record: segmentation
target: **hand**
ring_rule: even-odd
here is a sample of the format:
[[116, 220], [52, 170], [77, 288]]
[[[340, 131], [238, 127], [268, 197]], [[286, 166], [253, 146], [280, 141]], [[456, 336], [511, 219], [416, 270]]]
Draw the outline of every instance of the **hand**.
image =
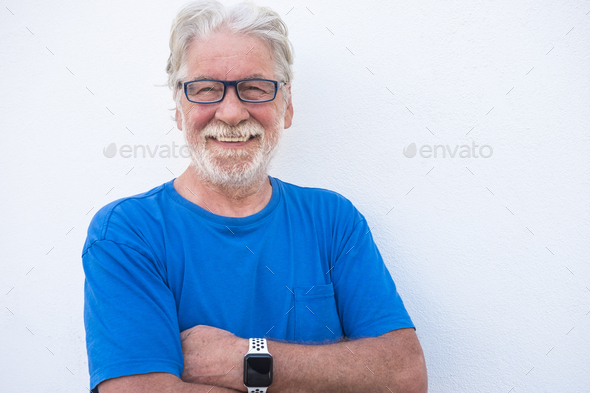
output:
[[236, 336], [225, 330], [205, 325], [198, 325], [181, 332], [181, 342], [184, 361], [184, 368], [182, 378], [183, 382], [196, 383], [224, 387], [246, 392], [243, 382], [243, 359], [249, 347], [248, 340]]

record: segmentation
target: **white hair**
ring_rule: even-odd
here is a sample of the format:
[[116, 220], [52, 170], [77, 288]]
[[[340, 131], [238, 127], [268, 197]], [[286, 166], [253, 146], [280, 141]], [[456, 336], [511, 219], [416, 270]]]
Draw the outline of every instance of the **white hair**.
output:
[[[236, 34], [254, 36], [264, 41], [270, 48], [274, 63], [275, 77], [284, 82], [291, 82], [293, 78], [293, 50], [292, 45], [288, 38], [288, 30], [286, 25], [276, 12], [267, 7], [261, 7], [251, 3], [241, 3], [227, 9], [219, 2], [215, 0], [202, 0], [187, 4], [177, 15], [172, 24], [170, 39], [169, 43], [171, 52], [167, 63], [166, 70], [168, 74], [168, 85], [173, 91], [174, 99], [179, 109], [182, 95], [177, 93], [182, 90], [183, 80], [187, 78], [186, 53], [191, 42], [205, 38], [221, 30], [226, 29]], [[289, 98], [287, 88], [283, 87], [282, 90], [286, 103]]]

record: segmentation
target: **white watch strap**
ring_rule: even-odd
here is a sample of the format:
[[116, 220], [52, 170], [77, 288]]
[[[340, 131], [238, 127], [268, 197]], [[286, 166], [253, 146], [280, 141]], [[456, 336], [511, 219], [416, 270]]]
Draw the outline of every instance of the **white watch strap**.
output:
[[248, 393], [265, 393], [267, 392], [267, 388], [265, 387], [263, 388], [248, 388]]
[[249, 349], [248, 353], [258, 353], [269, 354], [268, 350], [267, 341], [266, 339], [262, 338], [250, 338], [249, 341]]
[[[267, 340], [262, 338], [249, 338], [249, 349], [248, 353], [258, 353], [269, 354], [267, 344]], [[252, 388], [248, 387], [248, 393], [266, 393], [267, 389], [266, 387]]]

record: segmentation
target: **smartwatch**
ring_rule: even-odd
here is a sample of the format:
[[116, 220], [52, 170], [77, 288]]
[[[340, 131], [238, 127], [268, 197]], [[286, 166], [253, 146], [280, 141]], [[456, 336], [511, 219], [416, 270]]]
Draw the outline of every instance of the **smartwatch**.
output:
[[268, 351], [267, 340], [259, 338], [249, 338], [249, 350], [244, 357], [244, 384], [248, 389], [248, 393], [265, 393], [272, 382], [273, 374], [273, 359], [271, 355]]

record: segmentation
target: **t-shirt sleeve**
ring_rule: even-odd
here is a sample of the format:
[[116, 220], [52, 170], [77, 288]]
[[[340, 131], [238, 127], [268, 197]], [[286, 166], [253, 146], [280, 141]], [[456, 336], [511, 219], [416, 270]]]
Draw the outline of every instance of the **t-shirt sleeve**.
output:
[[354, 207], [353, 215], [357, 224], [348, 226], [339, 247], [338, 254], [332, 270], [332, 278], [335, 289], [336, 302], [345, 336], [349, 338], [376, 337], [392, 330], [415, 327], [396, 288], [395, 284], [372, 237], [371, 231], [365, 219]]
[[108, 239], [94, 241], [81, 256], [86, 277], [84, 289], [84, 320], [86, 331], [86, 341], [89, 363], [91, 389], [103, 380], [121, 376], [154, 372], [169, 372], [181, 378], [183, 367], [183, 359], [175, 299], [167, 285], [162, 267], [148, 253], [138, 251], [131, 247]]

